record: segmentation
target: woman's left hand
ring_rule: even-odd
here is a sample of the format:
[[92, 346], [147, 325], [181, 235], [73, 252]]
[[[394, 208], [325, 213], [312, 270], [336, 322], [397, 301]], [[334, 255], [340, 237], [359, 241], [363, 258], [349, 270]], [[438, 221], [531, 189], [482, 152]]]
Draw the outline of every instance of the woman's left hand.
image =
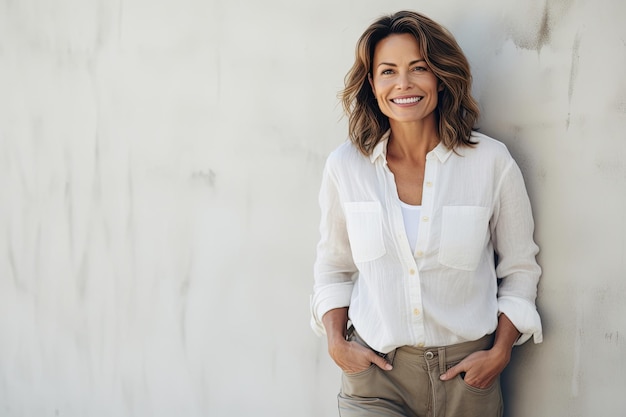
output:
[[498, 350], [493, 349], [489, 350], [474, 352], [439, 377], [443, 382], [455, 378], [458, 374], [465, 373], [464, 380], [470, 386], [481, 389], [485, 389], [491, 386], [495, 381], [498, 376], [505, 368], [509, 362], [510, 358], [510, 349], [508, 353]]
[[443, 381], [451, 380], [459, 374], [465, 373], [464, 380], [468, 385], [481, 389], [488, 388], [494, 383], [496, 379], [509, 363], [514, 342], [517, 340], [520, 334], [517, 329], [505, 314], [500, 314], [493, 347], [489, 350], [474, 352], [439, 377]]

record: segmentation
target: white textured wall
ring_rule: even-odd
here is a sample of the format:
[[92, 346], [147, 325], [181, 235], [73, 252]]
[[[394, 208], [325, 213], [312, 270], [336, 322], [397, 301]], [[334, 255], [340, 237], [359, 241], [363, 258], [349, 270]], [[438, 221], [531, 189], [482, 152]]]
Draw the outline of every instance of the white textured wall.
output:
[[467, 53], [475, 73], [475, 93], [483, 109], [482, 131], [507, 143], [525, 174], [535, 213], [544, 274], [538, 302], [545, 324], [545, 343], [517, 348], [506, 380], [508, 417], [621, 416], [626, 408], [626, 182], [626, 47], [625, 4], [622, 0], [464, 1], [364, 1], [72, 0], [0, 0], [0, 416], [336, 416], [337, 370], [327, 357], [324, 343], [308, 329], [308, 298], [318, 223], [317, 190], [325, 155], [347, 137], [335, 95], [351, 62], [356, 38], [373, 18], [384, 12], [417, 7], [451, 29]]

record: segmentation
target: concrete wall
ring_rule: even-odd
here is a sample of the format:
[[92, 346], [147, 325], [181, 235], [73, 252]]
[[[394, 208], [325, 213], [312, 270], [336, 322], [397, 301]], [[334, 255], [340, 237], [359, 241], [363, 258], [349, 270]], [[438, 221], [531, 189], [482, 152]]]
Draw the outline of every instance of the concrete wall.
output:
[[355, 41], [367, 24], [381, 13], [415, 7], [451, 28], [469, 57], [475, 74], [475, 93], [484, 111], [481, 130], [506, 142], [522, 168], [533, 203], [544, 274], [538, 302], [545, 324], [545, 343], [518, 347], [505, 378], [508, 417], [621, 416], [626, 408], [626, 172], [626, 25], [626, 3], [620, 0], [464, 1], [368, 1], [68, 0], [0, 0], [0, 416], [334, 416], [339, 371], [328, 359], [324, 340], [314, 337], [308, 326], [308, 304], [318, 220], [317, 193], [325, 155], [347, 137], [336, 96], [352, 60]]

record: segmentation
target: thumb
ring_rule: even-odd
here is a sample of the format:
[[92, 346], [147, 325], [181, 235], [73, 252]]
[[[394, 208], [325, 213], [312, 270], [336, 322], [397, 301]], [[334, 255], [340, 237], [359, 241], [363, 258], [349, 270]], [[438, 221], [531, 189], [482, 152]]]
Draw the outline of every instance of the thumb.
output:
[[462, 363], [460, 363], [456, 365], [447, 370], [445, 373], [440, 376], [440, 380], [445, 381], [450, 380], [454, 378], [459, 374], [463, 372], [465, 372], [465, 370], [462, 365]]
[[372, 352], [372, 353], [369, 359], [370, 359], [371, 363], [373, 363], [382, 369], [388, 371], [392, 370], [392, 366], [386, 359], [381, 356], [377, 355], [376, 353]]

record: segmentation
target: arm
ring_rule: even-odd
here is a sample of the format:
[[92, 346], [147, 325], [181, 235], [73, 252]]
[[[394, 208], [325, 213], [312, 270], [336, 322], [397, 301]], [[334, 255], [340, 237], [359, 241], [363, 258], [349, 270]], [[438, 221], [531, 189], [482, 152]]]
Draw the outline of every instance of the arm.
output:
[[500, 255], [496, 271], [498, 277], [502, 277], [502, 281], [498, 289], [498, 305], [500, 313], [496, 330], [494, 345], [490, 350], [475, 352], [440, 376], [443, 381], [453, 378], [460, 373], [465, 372], [465, 382], [474, 387], [483, 388], [490, 386], [509, 363], [513, 345], [522, 343], [533, 335], [536, 343], [541, 341], [541, 323], [535, 305], [537, 285], [541, 271], [535, 259], [538, 249], [533, 239], [534, 224], [530, 205], [520, 170], [512, 160], [503, 175], [499, 187], [499, 196], [494, 212], [494, 217], [491, 227], [491, 233], [495, 251]]
[[353, 288], [353, 279], [357, 271], [352, 255], [339, 191], [338, 180], [334, 174], [333, 163], [341, 163], [330, 156], [324, 171], [319, 198], [321, 212], [320, 233], [321, 237], [317, 247], [317, 256], [314, 269], [315, 282], [313, 295], [311, 299], [312, 326], [318, 334], [326, 334], [329, 354], [338, 366], [346, 373], [355, 373], [366, 369], [373, 363], [385, 370], [391, 369], [391, 365], [373, 351], [355, 342], [346, 341], [348, 310]]
[[498, 202], [494, 212], [494, 220], [492, 224], [492, 240], [499, 259], [496, 269], [496, 275], [502, 279], [498, 289], [498, 306], [500, 314], [505, 314], [521, 334], [514, 344], [519, 345], [533, 337], [535, 343], [540, 343], [542, 339], [542, 330], [541, 321], [535, 305], [538, 284], [541, 273], [541, 269], [535, 260], [539, 249], [534, 240], [534, 223], [530, 203], [521, 172], [516, 164], [512, 162], [504, 174], [500, 186]]
[[353, 287], [353, 277], [357, 270], [353, 261], [346, 226], [346, 222], [341, 201], [338, 182], [332, 168], [333, 160], [331, 155], [324, 169], [319, 196], [319, 203], [321, 211], [320, 230], [320, 236], [314, 268], [314, 283], [313, 294], [311, 298], [311, 326], [318, 335], [326, 334], [326, 326], [322, 319], [328, 311], [349, 306]]

